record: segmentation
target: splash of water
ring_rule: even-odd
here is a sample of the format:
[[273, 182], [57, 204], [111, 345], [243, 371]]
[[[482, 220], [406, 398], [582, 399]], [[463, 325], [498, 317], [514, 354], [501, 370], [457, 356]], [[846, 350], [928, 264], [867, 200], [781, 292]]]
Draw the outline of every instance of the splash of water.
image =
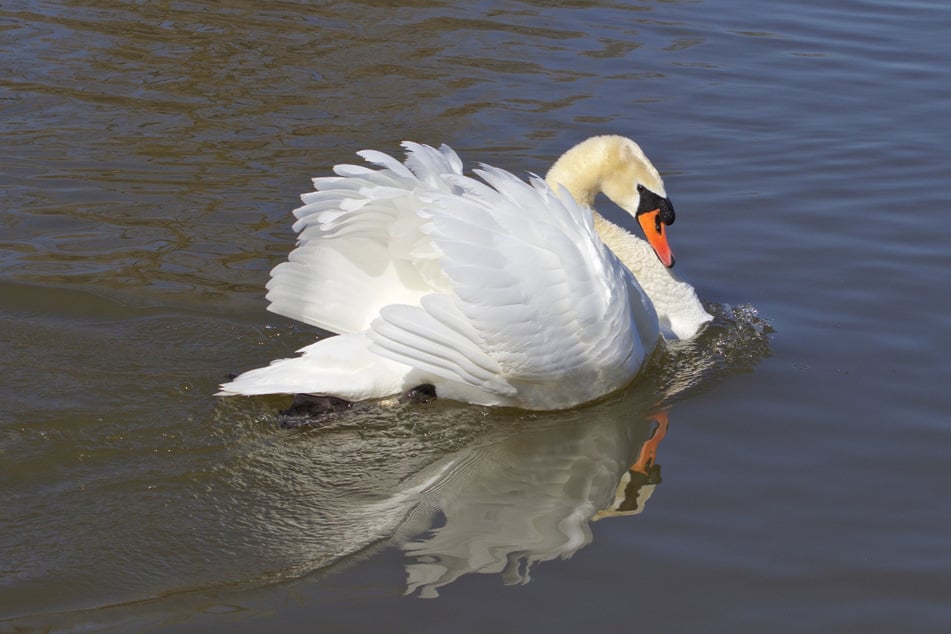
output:
[[707, 304], [706, 308], [715, 318], [695, 339], [667, 343], [662, 352], [653, 361], [647, 374], [661, 402], [672, 403], [698, 392], [708, 390], [729, 376], [752, 371], [761, 360], [770, 356], [769, 339], [774, 330], [768, 321], [761, 316], [756, 308], [748, 304], [733, 306], [722, 304]]

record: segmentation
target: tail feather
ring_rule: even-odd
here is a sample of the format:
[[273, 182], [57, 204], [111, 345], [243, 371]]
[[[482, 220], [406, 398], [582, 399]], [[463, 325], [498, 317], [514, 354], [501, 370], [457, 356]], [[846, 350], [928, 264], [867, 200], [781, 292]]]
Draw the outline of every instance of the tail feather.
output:
[[301, 356], [278, 360], [267, 366], [243, 373], [230, 382], [221, 385], [220, 396], [288, 393], [329, 394], [351, 400], [363, 400], [387, 397], [407, 389], [412, 367], [380, 357], [367, 349], [368, 341], [363, 332], [332, 337], [317, 342], [300, 350]]

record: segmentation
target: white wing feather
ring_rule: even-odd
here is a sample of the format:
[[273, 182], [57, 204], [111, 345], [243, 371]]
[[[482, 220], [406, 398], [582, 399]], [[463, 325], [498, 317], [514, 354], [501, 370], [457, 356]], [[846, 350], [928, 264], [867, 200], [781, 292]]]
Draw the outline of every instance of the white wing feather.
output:
[[423, 219], [417, 215], [419, 193], [448, 190], [448, 185], [440, 179], [443, 173], [461, 174], [461, 160], [445, 145], [439, 150], [414, 144], [404, 144], [411, 153], [406, 165], [378, 151], [366, 150], [359, 154], [382, 169], [340, 164], [333, 169], [337, 176], [313, 179], [317, 191], [301, 196], [305, 205], [293, 211], [297, 220], [293, 227], [298, 234], [298, 245], [286, 261], [274, 268], [268, 287], [269, 310], [288, 317], [337, 333], [364, 331], [384, 306], [391, 304], [417, 304], [427, 293], [446, 289], [436, 261], [437, 255], [420, 229]]
[[380, 357], [369, 351], [369, 341], [363, 332], [335, 336], [321, 340], [298, 351], [301, 356], [273, 361], [270, 365], [243, 373], [232, 381], [223, 385], [217, 395], [251, 395], [310, 392], [333, 395], [350, 400], [362, 400], [381, 397], [401, 391], [413, 369]]
[[[371, 329], [372, 350], [388, 358], [501, 396], [524, 392], [532, 385], [545, 384], [548, 392], [540, 398], [553, 399], [551, 385], [573, 379], [576, 384], [566, 388], [565, 399], [579, 399], [574, 390], [610, 391], [630, 378], [656, 340], [656, 327], [643, 340], [633, 327], [636, 312], [653, 310], [630, 273], [598, 239], [589, 212], [567, 197], [559, 198], [537, 177], [527, 184], [506, 172], [486, 167], [478, 172], [486, 184], [461, 175], [444, 175], [444, 180], [453, 185], [452, 193], [430, 192], [420, 196], [423, 206], [419, 213], [429, 221], [422, 227], [442, 256], [439, 261], [453, 291], [418, 306], [384, 310]], [[437, 307], [460, 317], [438, 329], [433, 316]], [[481, 364], [489, 373], [478, 374], [465, 367], [463, 362], [479, 357], [491, 362]]]

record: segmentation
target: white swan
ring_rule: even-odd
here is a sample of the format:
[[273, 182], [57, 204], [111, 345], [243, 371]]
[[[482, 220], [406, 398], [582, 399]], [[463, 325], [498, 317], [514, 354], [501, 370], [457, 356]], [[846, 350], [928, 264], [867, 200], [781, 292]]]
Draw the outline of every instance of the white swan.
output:
[[[269, 310], [338, 334], [299, 350], [302, 355], [247, 372], [221, 386], [220, 396], [308, 392], [359, 401], [390, 396], [422, 384], [433, 384], [439, 397], [479, 404], [539, 409], [564, 409], [599, 397], [630, 383], [662, 334], [668, 338], [691, 338], [712, 317], [703, 309], [692, 287], [675, 279], [666, 268], [674, 264], [664, 230], [675, 218], [660, 175], [635, 142], [618, 136], [598, 136], [576, 145], [555, 162], [545, 181], [533, 176], [528, 183], [489, 165], [475, 171], [482, 181], [463, 175], [461, 159], [446, 145], [438, 149], [407, 142], [405, 164], [376, 150], [358, 153], [379, 169], [350, 165], [335, 166], [335, 176], [313, 179], [317, 191], [301, 196], [305, 205], [295, 210], [298, 245], [287, 261], [274, 268], [268, 287]], [[592, 203], [600, 191], [637, 219], [652, 245], [594, 213]]]

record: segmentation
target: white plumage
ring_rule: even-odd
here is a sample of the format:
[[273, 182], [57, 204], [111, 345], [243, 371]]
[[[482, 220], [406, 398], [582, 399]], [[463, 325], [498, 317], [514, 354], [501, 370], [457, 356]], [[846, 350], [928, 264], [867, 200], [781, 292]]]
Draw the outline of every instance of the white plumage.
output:
[[438, 396], [480, 404], [542, 409], [568, 408], [614, 391], [632, 380], [662, 333], [669, 337], [690, 337], [709, 319], [691, 287], [673, 278], [646, 242], [599, 217], [588, 207], [599, 189], [634, 215], [645, 202], [637, 186], [666, 201], [661, 178], [634, 142], [614, 136], [592, 138], [569, 151], [550, 171], [547, 183], [534, 175], [527, 182], [489, 165], [475, 171], [479, 179], [463, 175], [461, 159], [448, 147], [435, 148], [407, 142], [405, 164], [376, 150], [358, 153], [374, 167], [338, 165], [333, 176], [313, 179], [316, 191], [302, 196], [304, 205], [295, 211], [298, 246], [272, 273], [267, 297], [274, 312], [339, 334], [303, 348], [300, 356], [245, 373], [223, 386], [220, 394], [314, 393], [354, 400], [383, 398], [425, 383], [434, 384]]

